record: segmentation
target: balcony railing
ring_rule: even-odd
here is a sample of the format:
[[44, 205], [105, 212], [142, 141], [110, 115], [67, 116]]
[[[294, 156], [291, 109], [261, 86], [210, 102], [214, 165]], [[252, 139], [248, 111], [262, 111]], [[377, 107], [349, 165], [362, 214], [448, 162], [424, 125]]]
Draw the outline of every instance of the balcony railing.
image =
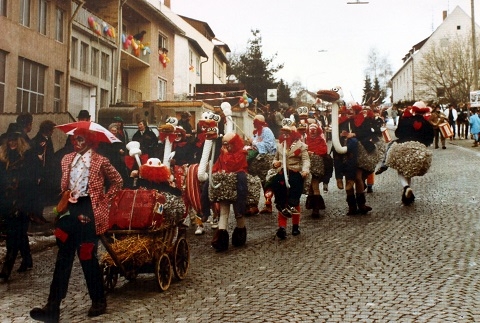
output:
[[120, 86], [121, 100], [123, 102], [138, 102], [142, 101], [142, 93], [128, 88], [129, 87]]
[[[84, 27], [91, 30], [95, 34], [111, 42], [116, 42], [117, 32], [115, 28], [99, 17], [82, 7], [77, 13], [75, 17], [74, 16], [74, 21]], [[78, 4], [72, 2], [73, 11], [77, 10]]]

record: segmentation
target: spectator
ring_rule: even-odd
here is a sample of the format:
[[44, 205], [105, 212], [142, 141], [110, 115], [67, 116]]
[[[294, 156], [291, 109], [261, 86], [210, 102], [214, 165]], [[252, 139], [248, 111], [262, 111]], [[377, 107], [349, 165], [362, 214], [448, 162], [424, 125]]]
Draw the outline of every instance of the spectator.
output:
[[[126, 164], [125, 163], [124, 158], [127, 151], [124, 143], [122, 142], [106, 143], [102, 142], [99, 146], [98, 152], [102, 155], [108, 158], [111, 164], [112, 164], [122, 177], [124, 184], [129, 180], [129, 176]], [[109, 125], [108, 130], [118, 138], [119, 138], [118, 127], [118, 123], [113, 123]]]
[[126, 144], [130, 141], [129, 138], [127, 131], [124, 128], [124, 121], [121, 117], [117, 116], [116, 115], [113, 119], [114, 123], [116, 123], [117, 129], [117, 138], [118, 138], [125, 144]]
[[54, 201], [51, 195], [54, 190], [54, 181], [53, 181], [55, 169], [54, 158], [54, 148], [52, 140], [52, 136], [56, 125], [52, 120], [46, 120], [40, 123], [39, 131], [31, 141], [31, 145], [33, 150], [39, 161], [38, 185], [36, 209], [31, 219], [34, 223], [38, 223], [40, 224], [48, 222], [43, 216], [43, 211], [45, 206]]
[[33, 264], [27, 232], [29, 225], [29, 215], [33, 210], [35, 195], [31, 191], [35, 191], [36, 183], [36, 172], [37, 168], [36, 159], [29, 145], [24, 138], [24, 134], [19, 125], [11, 122], [5, 135], [5, 140], [0, 147], [0, 215], [5, 222], [6, 230], [6, 254], [2, 269], [0, 273], [0, 278], [8, 281], [19, 251], [22, 258], [21, 265], [16, 272], [24, 272], [32, 268]]
[[469, 120], [471, 132], [473, 136], [474, 142], [472, 147], [478, 147], [479, 142], [480, 140], [479, 136], [480, 130], [480, 118], [479, 113], [480, 115], [480, 109], [477, 109], [471, 116]]
[[447, 116], [448, 122], [452, 129], [453, 135], [450, 139], [451, 141], [452, 139], [454, 140], [456, 136], [456, 122], [458, 115], [457, 111], [454, 106], [453, 104], [449, 104], [448, 108], [449, 109], [445, 110], [445, 115]]
[[138, 129], [136, 133], [132, 137], [132, 141], [136, 141], [140, 143], [140, 148], [143, 154], [147, 154], [145, 155], [151, 156], [158, 141], [158, 139], [154, 132], [149, 128], [145, 120], [142, 120], [137, 123]]
[[441, 132], [439, 128], [439, 125], [443, 123], [448, 122], [446, 115], [442, 113], [440, 107], [436, 105], [432, 107], [433, 109], [432, 113], [429, 119], [429, 122], [433, 125], [434, 137], [434, 141], [435, 149], [439, 149], [439, 141], [440, 141], [442, 145], [442, 149], [446, 149], [445, 142], [446, 142], [445, 138]]
[[181, 114], [181, 118], [178, 122], [178, 126], [182, 127], [185, 131], [186, 135], [186, 139], [190, 142], [194, 140], [195, 129], [194, 131], [190, 123], [191, 114], [188, 112], [184, 112]]
[[16, 121], [18, 125], [19, 125], [22, 132], [22, 136], [28, 144], [29, 142], [30, 144], [30, 139], [28, 135], [31, 132], [33, 124], [33, 118], [32, 114], [28, 113], [23, 113], [18, 116], [17, 115]]

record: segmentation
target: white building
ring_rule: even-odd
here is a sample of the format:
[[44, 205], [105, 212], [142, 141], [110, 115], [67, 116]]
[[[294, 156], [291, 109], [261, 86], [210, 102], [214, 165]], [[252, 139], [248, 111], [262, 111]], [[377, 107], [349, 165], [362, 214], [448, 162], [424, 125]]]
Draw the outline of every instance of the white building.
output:
[[[458, 6], [447, 16], [447, 12], [443, 12], [443, 21], [433, 33], [427, 38], [414, 45], [403, 58], [404, 65], [392, 76], [392, 102], [397, 103], [400, 101], [437, 100], [437, 93], [432, 93], [427, 97], [420, 97], [420, 93], [425, 92], [416, 80], [416, 75], [421, 67], [419, 67], [423, 56], [429, 49], [432, 44], [441, 44], [441, 46], [449, 46], [449, 39], [454, 39], [457, 37], [465, 37], [471, 35], [471, 18]], [[479, 30], [478, 24], [475, 29]]]

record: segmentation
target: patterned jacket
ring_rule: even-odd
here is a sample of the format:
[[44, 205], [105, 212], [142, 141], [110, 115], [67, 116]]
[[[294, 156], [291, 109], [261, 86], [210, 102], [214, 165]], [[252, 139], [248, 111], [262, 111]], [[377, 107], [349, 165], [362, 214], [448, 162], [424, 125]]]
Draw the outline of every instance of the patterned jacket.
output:
[[[287, 148], [286, 160], [287, 164], [287, 169], [292, 171], [301, 172], [303, 171], [309, 173], [310, 171], [310, 158], [307, 149], [307, 145], [298, 140], [292, 144], [290, 148]], [[279, 171], [283, 170], [283, 159], [284, 149], [282, 143], [278, 143], [275, 157], [273, 163], [277, 161], [282, 162], [282, 166], [277, 170]]]
[[[92, 151], [91, 163], [89, 172], [88, 187], [88, 192], [90, 196], [95, 220], [97, 234], [102, 234], [108, 229], [109, 221], [109, 210], [110, 204], [114, 196], [123, 187], [123, 181], [121, 176], [111, 164], [108, 159]], [[61, 186], [62, 192], [68, 189], [71, 165], [76, 154], [76, 152], [67, 154], [63, 157], [61, 165], [62, 167], [62, 175]], [[107, 180], [109, 187], [107, 191], [104, 190], [106, 182], [105, 180]]]

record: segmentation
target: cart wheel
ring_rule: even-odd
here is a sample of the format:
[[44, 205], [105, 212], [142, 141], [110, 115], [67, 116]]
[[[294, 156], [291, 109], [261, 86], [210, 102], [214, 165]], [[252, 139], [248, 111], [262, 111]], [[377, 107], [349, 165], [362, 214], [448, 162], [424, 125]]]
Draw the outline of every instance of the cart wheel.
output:
[[172, 276], [172, 266], [169, 258], [167, 254], [166, 255], [165, 253], [160, 256], [155, 265], [155, 272], [159, 286], [161, 291], [166, 291], [169, 287], [171, 282]]
[[189, 246], [187, 241], [184, 237], [180, 237], [175, 246], [173, 257], [173, 268], [176, 279], [182, 280], [186, 278], [187, 272], [189, 268], [190, 258]]
[[113, 291], [117, 283], [119, 274], [118, 273], [117, 269], [113, 266], [108, 265], [104, 265], [103, 272], [104, 282], [104, 286], [106, 291], [109, 292]]

